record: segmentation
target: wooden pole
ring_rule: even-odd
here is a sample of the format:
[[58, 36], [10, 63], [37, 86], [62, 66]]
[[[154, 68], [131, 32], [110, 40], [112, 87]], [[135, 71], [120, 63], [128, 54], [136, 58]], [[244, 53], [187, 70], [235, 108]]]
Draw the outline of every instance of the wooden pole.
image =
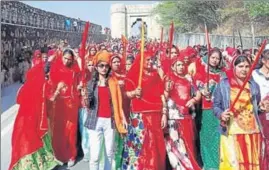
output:
[[141, 36], [141, 49], [140, 47], [141, 53], [140, 68], [139, 73], [138, 88], [141, 88], [142, 80], [143, 69], [144, 61], [144, 42], [145, 44], [144, 35], [144, 24], [142, 20]]

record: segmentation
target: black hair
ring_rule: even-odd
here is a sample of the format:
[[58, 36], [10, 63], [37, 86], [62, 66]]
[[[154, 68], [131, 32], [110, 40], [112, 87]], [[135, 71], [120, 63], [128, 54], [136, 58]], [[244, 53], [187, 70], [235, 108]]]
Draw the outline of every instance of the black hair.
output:
[[111, 60], [110, 60], [112, 64], [112, 61], [116, 58], [120, 59], [121, 60], [123, 59], [117, 54], [113, 55], [112, 54]]
[[242, 53], [245, 54], [247, 53], [245, 52], [252, 52], [248, 49], [244, 49]]
[[133, 55], [128, 55], [126, 59], [126, 62], [128, 60], [132, 62], [130, 63], [133, 63], [135, 59]]
[[96, 48], [94, 47], [90, 47], [89, 50], [90, 53], [91, 49], [94, 49], [96, 52]]
[[269, 59], [269, 49], [265, 49], [267, 50], [264, 50], [262, 54], [262, 58], [266, 58]]
[[218, 53], [220, 58], [220, 59], [219, 63], [217, 67], [220, 68], [222, 68], [224, 64], [223, 62], [223, 58], [222, 53], [220, 49], [216, 47], [214, 47], [214, 48], [210, 50], [209, 54], [209, 58], [213, 53]]
[[[177, 51], [178, 51], [176, 46], [174, 45], [173, 44], [171, 49], [175, 48]], [[169, 52], [169, 48], [170, 50], [169, 46], [166, 50], [166, 54], [170, 53]]]
[[106, 50], [106, 46], [103, 44], [99, 46], [99, 52], [103, 46], [104, 47], [105, 47]]
[[254, 55], [257, 51], [258, 53], [258, 49], [254, 49]]
[[221, 59], [222, 57], [222, 53], [220, 49], [216, 47], [214, 47], [214, 48], [210, 50], [209, 55], [210, 56], [214, 53], [218, 53]]
[[234, 66], [236, 66], [241, 63], [244, 62], [248, 62], [250, 66], [251, 64], [251, 62], [246, 55], [239, 55], [235, 60], [234, 62]]
[[40, 53], [48, 53], [49, 49], [46, 47], [42, 47], [40, 51], [42, 52]]
[[70, 49], [65, 49], [63, 53], [63, 55], [68, 54], [70, 54], [74, 60], [74, 54], [72, 50]]

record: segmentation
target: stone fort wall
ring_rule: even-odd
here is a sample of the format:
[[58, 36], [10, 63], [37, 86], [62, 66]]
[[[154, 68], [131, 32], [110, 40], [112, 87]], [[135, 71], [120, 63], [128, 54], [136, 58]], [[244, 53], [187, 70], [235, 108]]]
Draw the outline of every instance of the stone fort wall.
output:
[[[16, 80], [16, 76], [10, 78], [10, 75], [14, 75], [10, 72], [16, 72], [18, 68], [19, 63], [18, 58], [22, 55], [27, 51], [32, 51], [42, 47], [46, 44], [56, 43], [62, 39], [66, 39], [72, 47], [77, 47], [81, 41], [82, 32], [86, 22], [79, 19], [76, 19], [35, 8], [18, 1], [1, 1], [1, 71], [1, 79], [5, 79], [0, 81], [6, 85], [12, 84]], [[99, 43], [107, 38], [107, 35], [102, 34], [102, 26], [97, 24], [91, 23], [89, 32], [89, 36], [88, 40], [91, 42], [95, 42]], [[77, 26], [73, 25], [75, 21]], [[2, 72], [5, 72], [5, 75], [3, 76]]]

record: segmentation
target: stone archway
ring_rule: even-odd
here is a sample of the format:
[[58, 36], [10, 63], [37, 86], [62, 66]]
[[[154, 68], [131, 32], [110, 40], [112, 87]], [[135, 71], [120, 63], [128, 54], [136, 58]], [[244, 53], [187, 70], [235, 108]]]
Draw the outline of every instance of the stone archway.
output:
[[138, 25], [138, 30], [135, 31], [139, 31], [139, 35], [136, 34], [136, 36], [141, 37], [141, 26], [142, 22], [141, 24], [142, 21], [144, 25], [145, 37], [147, 37], [147, 33], [148, 31], [147, 30], [148, 26], [146, 22], [144, 20], [143, 22], [141, 18], [137, 18], [131, 25], [130, 35], [128, 36], [134, 36], [133, 32], [134, 34], [134, 26]]
[[160, 38], [160, 32], [161, 28], [157, 21], [158, 16], [157, 16], [153, 14], [152, 13], [153, 8], [158, 4], [156, 3], [157, 4], [145, 5], [131, 5], [117, 4], [113, 4], [111, 7], [111, 34], [112, 38], [120, 38], [122, 34], [123, 35], [127, 36], [125, 37], [130, 37], [132, 33], [132, 30], [133, 24], [137, 22], [137, 19], [141, 20], [145, 23], [146, 27], [147, 37], [150, 38]]

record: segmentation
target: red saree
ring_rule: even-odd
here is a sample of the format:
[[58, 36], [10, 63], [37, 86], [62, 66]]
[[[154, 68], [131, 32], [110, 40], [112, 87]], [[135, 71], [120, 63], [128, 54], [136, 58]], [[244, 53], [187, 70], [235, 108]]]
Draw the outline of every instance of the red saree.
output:
[[169, 77], [169, 79], [172, 83], [172, 88], [169, 92], [170, 97], [168, 101], [169, 114], [168, 127], [168, 133], [165, 135], [167, 152], [169, 159], [170, 163], [174, 169], [200, 170], [201, 169], [198, 164], [196, 160], [197, 156], [196, 151], [196, 147], [195, 143], [196, 137], [196, 130], [195, 121], [190, 112], [188, 107], [185, 106], [186, 104], [191, 98], [192, 90], [191, 92], [192, 84], [185, 78], [177, 76], [173, 73]]
[[66, 86], [64, 89], [60, 90], [60, 94], [59, 94], [54, 102], [50, 102], [49, 116], [49, 120], [52, 137], [52, 144], [53, 148], [56, 158], [62, 162], [68, 162], [71, 158], [73, 161], [76, 157], [77, 153], [76, 143], [77, 137], [78, 109], [79, 105], [79, 96], [77, 91], [78, 79], [79, 79], [78, 75], [79, 69], [76, 63], [70, 68], [68, 68], [62, 64], [62, 62], [57, 61], [51, 66], [50, 77], [50, 94], [54, 93], [57, 86], [60, 82], [64, 82]]
[[[123, 164], [122, 169], [152, 170], [161, 170], [165, 169], [165, 146], [163, 132], [161, 128], [161, 119], [162, 115], [161, 112], [162, 106], [161, 95], [163, 94], [164, 90], [163, 84], [157, 72], [152, 72], [152, 74], [150, 75], [143, 74], [142, 87], [142, 99], [133, 98], [131, 101], [131, 105], [130, 124], [128, 130], [127, 139], [124, 145], [123, 160]], [[138, 72], [140, 60], [140, 56], [138, 56], [134, 64], [131, 69], [128, 73], [125, 83], [126, 87], [126, 91], [130, 91], [135, 89], [138, 85]], [[145, 58], [149, 57], [145, 52]]]
[[39, 63], [32, 68], [27, 72], [27, 78], [25, 83], [19, 91], [17, 98], [17, 102], [20, 106], [15, 121], [12, 136], [12, 156], [10, 165], [9, 170], [14, 168], [19, 161], [28, 155], [30, 155], [36, 152], [43, 147], [43, 143], [42, 139], [46, 134], [48, 129], [48, 125], [46, 113], [45, 90], [45, 75], [43, 69], [43, 64]]

